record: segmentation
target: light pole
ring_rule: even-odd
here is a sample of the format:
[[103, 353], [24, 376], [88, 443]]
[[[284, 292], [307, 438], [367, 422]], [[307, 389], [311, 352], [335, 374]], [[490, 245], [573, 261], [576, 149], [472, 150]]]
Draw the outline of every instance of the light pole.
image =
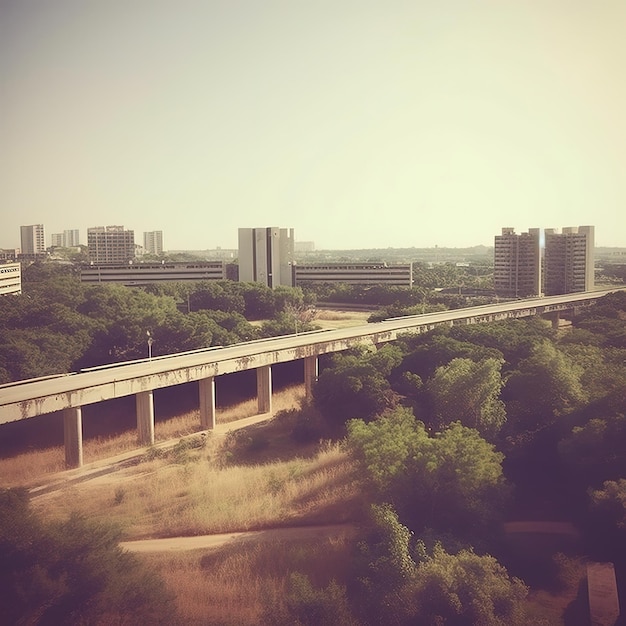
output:
[[148, 329], [146, 332], [148, 339], [147, 338], [149, 360], [151, 360], [152, 356], [152, 350], [153, 338], [151, 337], [151, 333]]

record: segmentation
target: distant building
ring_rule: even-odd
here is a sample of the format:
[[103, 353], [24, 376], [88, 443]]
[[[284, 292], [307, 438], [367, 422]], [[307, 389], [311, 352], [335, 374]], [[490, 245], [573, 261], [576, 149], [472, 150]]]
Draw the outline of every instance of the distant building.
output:
[[295, 264], [295, 286], [310, 284], [335, 283], [341, 283], [357, 285], [389, 285], [405, 287], [413, 287], [412, 263], [397, 264], [377, 263], [335, 263]]
[[95, 264], [112, 264], [127, 263], [131, 261], [135, 258], [134, 230], [125, 230], [123, 226], [113, 226], [87, 228], [88, 252], [89, 260]]
[[19, 262], [13, 263], [0, 264], [0, 296], [7, 294], [17, 294], [21, 293], [21, 265]]
[[19, 249], [0, 249], [0, 261], [15, 261], [20, 253]]
[[295, 245], [295, 253], [306, 253], [315, 251], [315, 243], [312, 241], [296, 241], [294, 245]]
[[32, 255], [45, 254], [46, 248], [45, 244], [44, 229], [43, 224], [35, 224], [37, 225], [20, 226], [21, 244], [21, 254], [26, 255]]
[[145, 254], [157, 255], [161, 255], [163, 252], [163, 231], [151, 231], [149, 232], [144, 232], [143, 237], [143, 246]]
[[78, 229], [71, 229], [69, 230], [64, 230], [63, 236], [64, 246], [67, 247], [76, 247], [80, 246], [80, 234]]
[[554, 229], [545, 229], [545, 243], [544, 266], [545, 281], [544, 288], [546, 295], [557, 295], [569, 293], [591, 291], [594, 286], [594, 226], [564, 227], [560, 234]]
[[513, 228], [502, 228], [502, 235], [495, 235], [494, 250], [494, 288], [497, 295], [504, 297], [526, 297], [542, 294], [541, 255], [541, 234], [539, 228], [532, 228], [526, 233], [516, 234]]
[[295, 286], [294, 269], [294, 230], [275, 227], [267, 227], [265, 228], [240, 228], [238, 232], [239, 281], [246, 282], [257, 282], [272, 288], [280, 285]]
[[117, 265], [106, 264], [100, 265], [96, 264], [82, 265], [80, 274], [82, 282], [89, 283], [112, 282], [128, 286], [137, 286], [157, 282], [175, 281], [226, 280], [225, 263], [221, 261], [180, 262], [174, 263], [124, 263]]
[[66, 230], [62, 233], [56, 233], [51, 235], [51, 247], [78, 247], [80, 243], [79, 229], [72, 229], [70, 230]]

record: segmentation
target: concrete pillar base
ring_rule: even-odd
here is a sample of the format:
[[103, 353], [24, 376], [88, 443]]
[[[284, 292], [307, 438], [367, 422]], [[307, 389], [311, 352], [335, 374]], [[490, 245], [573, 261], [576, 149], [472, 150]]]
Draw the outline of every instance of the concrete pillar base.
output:
[[271, 366], [263, 366], [258, 368], [257, 369], [257, 392], [258, 410], [259, 414], [267, 413], [271, 413], [272, 409], [272, 391]]
[[216, 410], [215, 387], [215, 382], [214, 377], [210, 377], [199, 380], [200, 415], [201, 429], [214, 429], [216, 425]]
[[82, 411], [81, 407], [68, 408], [63, 410], [64, 433], [65, 461], [67, 469], [82, 467], [83, 463], [82, 419]]
[[155, 440], [154, 433], [154, 409], [153, 390], [142, 392], [136, 394], [136, 405], [137, 423], [138, 441], [139, 445], [153, 445]]
[[318, 378], [319, 372], [319, 362], [317, 356], [309, 356], [304, 358], [304, 373], [305, 393], [305, 397], [308, 399], [312, 399], [313, 387]]

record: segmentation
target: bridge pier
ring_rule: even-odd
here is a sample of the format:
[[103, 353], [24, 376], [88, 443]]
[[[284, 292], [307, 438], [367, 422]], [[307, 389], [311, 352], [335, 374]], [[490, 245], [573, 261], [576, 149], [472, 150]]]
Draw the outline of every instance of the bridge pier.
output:
[[154, 433], [154, 407], [153, 390], [136, 393], [136, 405], [137, 423], [138, 441], [140, 445], [153, 445], [155, 440]]
[[271, 366], [268, 365], [259, 367], [256, 371], [257, 375], [257, 394], [258, 410], [259, 414], [268, 413], [272, 412], [272, 391]]
[[558, 311], [553, 311], [546, 314], [544, 314], [547, 319], [551, 321], [552, 329], [557, 330], [559, 329], [560, 316], [560, 312]]
[[317, 356], [309, 356], [304, 358], [304, 373], [305, 393], [305, 397], [308, 399], [312, 398], [313, 387], [318, 378], [319, 372], [319, 362]]
[[199, 380], [200, 415], [201, 428], [205, 430], [208, 429], [214, 429], [216, 425], [216, 409], [215, 386], [215, 380], [213, 376]]
[[63, 409], [64, 436], [65, 458], [65, 464], [68, 469], [81, 467], [83, 463], [82, 419], [82, 411], [81, 406]]

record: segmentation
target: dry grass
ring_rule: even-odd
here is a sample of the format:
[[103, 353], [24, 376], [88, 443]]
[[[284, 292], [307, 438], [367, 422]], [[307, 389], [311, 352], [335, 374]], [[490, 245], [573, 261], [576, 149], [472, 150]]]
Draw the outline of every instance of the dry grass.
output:
[[108, 519], [121, 525], [127, 540], [151, 537], [184, 536], [267, 528], [299, 524], [344, 522], [354, 518], [359, 503], [359, 488], [352, 461], [339, 444], [326, 445], [312, 458], [277, 461], [263, 465], [221, 467], [215, 463], [219, 441], [213, 441], [203, 450], [182, 451], [178, 463], [171, 464], [171, 459], [158, 459], [135, 466], [124, 473], [124, 482], [108, 478], [82, 483], [35, 500], [34, 504], [45, 516], [64, 517], [72, 510], [91, 516], [106, 510]]
[[284, 598], [288, 573], [296, 570], [306, 573], [316, 584], [325, 586], [331, 577], [342, 580], [349, 562], [352, 545], [349, 535], [313, 541], [300, 540], [296, 543], [281, 542], [232, 544], [219, 550], [204, 550], [175, 554], [154, 554], [142, 556], [161, 574], [169, 588], [174, 592], [183, 624], [219, 624], [223, 626], [244, 626], [262, 623], [262, 613], [268, 606], [273, 607]]
[[[317, 524], [335, 524], [357, 519], [361, 504], [360, 484], [353, 462], [340, 444], [325, 443], [300, 447], [307, 457], [294, 457], [291, 449], [289, 459], [254, 463], [255, 453], [245, 448], [250, 435], [270, 438], [269, 448], [278, 457], [283, 454], [292, 424], [285, 417], [241, 431], [243, 436], [209, 436], [204, 447], [193, 448], [182, 445], [164, 457], [150, 454], [150, 459], [119, 472], [74, 485], [33, 499], [32, 506], [45, 520], [65, 518], [73, 511], [91, 517], [103, 517], [122, 528], [125, 540], [164, 536], [183, 536]], [[284, 600], [289, 574], [294, 571], [305, 572], [316, 586], [326, 586], [331, 578], [343, 581], [353, 547], [353, 529], [347, 528], [328, 536], [299, 535], [295, 540], [277, 540], [274, 533], [266, 533], [264, 541], [235, 541], [219, 548], [137, 555], [160, 573], [175, 596], [183, 624], [243, 625], [262, 624], [264, 611], [280, 605]], [[244, 447], [233, 458], [245, 458], [246, 464], [233, 465], [223, 453], [238, 445]]]
[[[59, 472], [65, 469], [65, 455], [63, 446], [56, 446], [39, 450], [27, 452], [10, 458], [0, 459], [0, 487], [30, 486], [47, 475]], [[129, 416], [129, 421], [133, 428], [109, 437], [96, 437], [84, 440], [83, 447], [84, 462], [89, 463], [111, 457], [121, 453], [138, 449], [136, 430], [134, 426], [134, 416]], [[155, 441], [160, 442], [178, 438], [200, 431], [199, 410], [194, 410], [167, 420], [157, 421], [155, 425]], [[218, 410], [217, 420], [219, 424], [227, 424], [257, 414], [257, 402], [255, 398]], [[273, 393], [273, 408], [275, 412], [297, 406], [304, 396], [304, 389], [301, 384]]]
[[372, 312], [358, 311], [354, 312], [317, 309], [314, 324], [324, 329], [331, 329], [344, 328], [366, 324]]

